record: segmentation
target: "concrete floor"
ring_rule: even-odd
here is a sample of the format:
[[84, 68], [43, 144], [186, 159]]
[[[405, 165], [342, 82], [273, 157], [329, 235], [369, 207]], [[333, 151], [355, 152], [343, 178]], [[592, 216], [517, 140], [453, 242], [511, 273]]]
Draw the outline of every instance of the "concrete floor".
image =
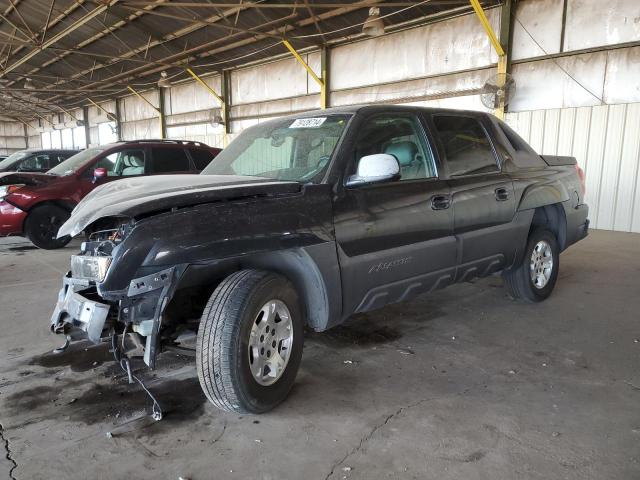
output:
[[543, 304], [529, 305], [509, 299], [498, 276], [455, 287], [352, 319], [341, 328], [307, 337], [301, 370], [290, 398], [272, 413], [260, 416], [225, 415], [206, 403], [190, 360], [166, 353], [156, 377], [144, 374], [166, 410], [166, 418], [156, 424], [143, 415], [149, 401], [137, 386], [128, 386], [103, 347], [78, 345], [58, 357], [48, 353], [61, 339], [48, 334], [47, 323], [72, 246], [56, 252], [34, 250], [12, 238], [0, 243], [0, 420], [7, 458], [0, 458], [0, 478], [35, 479], [133, 478], [140, 479], [246, 479], [556, 479], [639, 479], [640, 473], [640, 235], [596, 231], [561, 256], [561, 273], [554, 295]]

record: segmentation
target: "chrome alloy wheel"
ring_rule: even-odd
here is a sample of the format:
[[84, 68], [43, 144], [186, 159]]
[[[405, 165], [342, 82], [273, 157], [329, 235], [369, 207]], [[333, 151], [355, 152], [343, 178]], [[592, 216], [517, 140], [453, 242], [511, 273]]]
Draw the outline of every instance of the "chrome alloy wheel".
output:
[[258, 313], [251, 328], [248, 349], [250, 368], [254, 378], [260, 385], [269, 386], [276, 382], [283, 374], [289, 360], [293, 343], [293, 326], [289, 309], [282, 301], [274, 299], [264, 304]]
[[545, 287], [549, 281], [554, 267], [553, 254], [551, 246], [547, 241], [541, 239], [535, 246], [532, 253], [530, 263], [530, 276], [533, 284], [537, 289], [541, 289]]

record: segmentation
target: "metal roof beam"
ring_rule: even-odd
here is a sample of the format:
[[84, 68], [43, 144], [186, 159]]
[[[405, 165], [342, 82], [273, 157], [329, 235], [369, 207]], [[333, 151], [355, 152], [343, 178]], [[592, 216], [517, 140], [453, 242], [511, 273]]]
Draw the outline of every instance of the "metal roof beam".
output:
[[24, 64], [39, 53], [57, 42], [84, 25], [111, 6], [118, 2], [118, 0], [111, 0], [106, 4], [97, 7], [81, 18], [62, 30], [62, 31], [54, 35], [48, 40], [43, 43], [40, 47], [33, 50], [22, 57], [4, 69], [4, 71], [0, 73], [0, 77], [7, 73], [12, 71]]

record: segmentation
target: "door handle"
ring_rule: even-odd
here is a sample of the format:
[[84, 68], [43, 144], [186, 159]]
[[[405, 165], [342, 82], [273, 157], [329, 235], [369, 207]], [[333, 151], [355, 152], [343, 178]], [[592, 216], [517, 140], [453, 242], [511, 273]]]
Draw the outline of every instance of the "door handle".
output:
[[435, 195], [431, 197], [431, 208], [434, 210], [443, 210], [449, 208], [451, 201], [450, 196], [446, 195]]
[[500, 188], [496, 188], [494, 192], [495, 194], [496, 201], [504, 201], [508, 200], [509, 196], [509, 192], [508, 192], [507, 188], [501, 187]]

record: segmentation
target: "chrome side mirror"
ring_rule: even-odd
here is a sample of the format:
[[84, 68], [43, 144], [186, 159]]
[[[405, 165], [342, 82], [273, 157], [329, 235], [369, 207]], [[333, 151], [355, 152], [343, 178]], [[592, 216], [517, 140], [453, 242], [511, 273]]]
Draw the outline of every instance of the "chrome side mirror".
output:
[[363, 185], [393, 181], [400, 179], [400, 167], [398, 161], [395, 156], [388, 154], [375, 154], [362, 157], [358, 162], [357, 173], [347, 178], [346, 187], [355, 187]]

